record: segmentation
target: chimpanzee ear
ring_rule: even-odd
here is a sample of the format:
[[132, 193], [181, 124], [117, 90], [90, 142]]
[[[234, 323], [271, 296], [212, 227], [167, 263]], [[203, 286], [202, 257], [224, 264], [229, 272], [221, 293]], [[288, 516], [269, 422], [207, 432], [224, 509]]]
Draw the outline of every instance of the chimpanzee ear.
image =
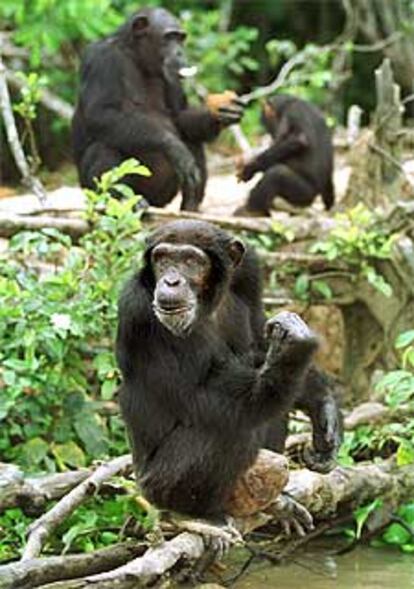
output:
[[234, 239], [229, 245], [228, 252], [234, 267], [237, 267], [240, 263], [242, 259], [245, 252], [245, 247], [243, 243], [238, 239]]
[[134, 36], [140, 36], [144, 33], [145, 33], [149, 26], [149, 20], [146, 16], [142, 15], [138, 15], [140, 16], [135, 17], [132, 23], [132, 29]]

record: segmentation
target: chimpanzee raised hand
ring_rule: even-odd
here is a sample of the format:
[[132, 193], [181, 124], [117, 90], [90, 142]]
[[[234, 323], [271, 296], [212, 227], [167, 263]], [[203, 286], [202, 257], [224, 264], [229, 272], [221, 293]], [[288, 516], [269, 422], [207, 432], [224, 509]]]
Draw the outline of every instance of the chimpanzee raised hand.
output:
[[[286, 459], [272, 452], [259, 449], [267, 447], [283, 450], [288, 412], [295, 404], [304, 402], [309, 406], [314, 427], [318, 430], [318, 460], [331, 462], [340, 438], [340, 429], [326, 428], [326, 422], [339, 423], [337, 406], [330, 388], [322, 378], [312, 389], [318, 371], [310, 365], [317, 345], [315, 336], [295, 313], [282, 312], [265, 324], [261, 301], [262, 291], [259, 267], [254, 251], [213, 225], [199, 221], [180, 221], [163, 225], [150, 235], [141, 270], [128, 281], [120, 298], [117, 355], [123, 378], [120, 400], [141, 485], [148, 498], [159, 506], [194, 516], [212, 517], [229, 515], [243, 517], [267, 508], [281, 492], [288, 479]], [[306, 529], [311, 523], [306, 510], [290, 509]], [[281, 516], [289, 502], [286, 497]]]
[[136, 157], [150, 168], [152, 175], [148, 177], [132, 175], [123, 180], [138, 194], [142, 194], [151, 205], [164, 206], [181, 190], [182, 194], [182, 209], [196, 210], [203, 198], [207, 174], [203, 144], [215, 138], [224, 127], [240, 120], [243, 110], [241, 105], [232, 94], [214, 111], [207, 107], [195, 108], [189, 107], [182, 87], [181, 76], [188, 68], [183, 47], [185, 34], [178, 22], [167, 10], [160, 8], [142, 8], [111, 36], [89, 46], [83, 59], [80, 74], [80, 91], [72, 127], [74, 153], [81, 186], [94, 189], [94, 178], [130, 157]]

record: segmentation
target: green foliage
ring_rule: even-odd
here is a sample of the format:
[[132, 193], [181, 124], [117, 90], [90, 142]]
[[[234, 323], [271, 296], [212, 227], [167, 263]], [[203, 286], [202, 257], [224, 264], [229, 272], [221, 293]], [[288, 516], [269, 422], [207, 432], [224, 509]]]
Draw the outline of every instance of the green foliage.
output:
[[[158, 511], [130, 489], [128, 489], [129, 481], [118, 479], [120, 486], [124, 488], [123, 492], [113, 497], [93, 497], [84, 503], [59, 526], [49, 540], [46, 546], [46, 552], [65, 554], [69, 552], [87, 552], [108, 546], [121, 540], [121, 531], [124, 527], [126, 520], [131, 517], [138, 523], [144, 533], [150, 532], [157, 526], [159, 519]], [[13, 508], [5, 511], [0, 517], [0, 529], [2, 533], [2, 541], [0, 545], [0, 562], [18, 558], [27, 538], [27, 531], [32, 519], [25, 515], [20, 508]]]
[[266, 48], [272, 69], [281, 68], [286, 61], [293, 58], [296, 65], [291, 70], [283, 85], [278, 89], [278, 93], [286, 91], [297, 96], [315, 103], [322, 105], [326, 102], [327, 90], [337, 82], [332, 64], [335, 53], [331, 47], [323, 47], [310, 43], [300, 51], [292, 41], [272, 39], [266, 43]]
[[258, 70], [258, 63], [252, 56], [251, 47], [253, 42], [257, 39], [258, 33], [257, 29], [241, 26], [234, 30], [226, 32], [219, 32], [220, 13], [218, 10], [200, 11], [184, 11], [181, 16], [183, 24], [188, 34], [187, 50], [190, 61], [198, 66], [199, 70], [197, 76], [198, 81], [212, 92], [219, 92], [229, 89], [238, 89], [238, 79], [244, 72], [254, 72]]
[[[351, 432], [345, 432], [344, 441], [339, 452], [339, 462], [345, 466], [354, 464], [354, 458], [360, 456], [377, 456], [384, 452], [388, 454], [395, 451], [397, 464], [401, 466], [414, 463], [414, 420], [407, 411], [407, 417], [401, 417], [389, 423], [373, 426], [368, 425], [359, 427]], [[414, 330], [408, 330], [397, 337], [395, 346], [399, 353], [399, 364], [398, 369], [387, 373], [375, 385], [376, 392], [382, 396], [390, 409], [396, 411], [403, 405], [409, 408], [414, 405]]]
[[57, 53], [65, 50], [74, 51], [70, 44], [83, 40], [91, 41], [110, 32], [122, 22], [123, 16], [115, 9], [111, 0], [95, 0], [91, 2], [80, 0], [33, 0], [17, 2], [13, 0], [3, 0], [0, 4], [0, 19], [7, 23], [9, 29], [14, 30], [13, 38], [16, 43], [30, 49], [30, 63], [32, 67], [39, 67], [44, 60], [54, 59]]
[[[11, 241], [9, 252], [0, 259], [0, 365], [0, 418], [1, 422], [0, 449], [3, 459], [20, 462], [26, 470], [54, 469], [56, 460], [58, 467], [81, 466], [93, 458], [126, 448], [118, 417], [103, 419], [96, 410], [100, 402], [111, 399], [118, 384], [119, 378], [112, 351], [116, 318], [116, 303], [120, 285], [138, 259], [142, 249], [142, 241], [136, 237], [141, 230], [140, 216], [134, 209], [139, 198], [120, 186], [121, 176], [132, 173], [149, 174], [148, 170], [132, 159], [113, 171], [107, 172], [97, 183], [97, 192], [87, 191], [88, 203], [87, 218], [93, 228], [75, 247], [70, 238], [52, 229], [18, 234]], [[108, 190], [114, 186], [127, 197], [121, 201], [113, 198]]]
[[372, 262], [374, 260], [381, 260], [388, 259], [391, 254], [391, 245], [393, 237], [386, 234], [382, 229], [378, 229], [375, 225], [376, 220], [372, 212], [362, 204], [358, 205], [344, 213], [335, 214], [337, 224], [324, 241], [316, 242], [311, 248], [311, 253], [322, 253], [329, 260], [339, 259], [345, 261], [355, 268], [359, 276], [363, 277], [377, 290], [387, 297], [391, 296], [392, 292], [391, 286], [382, 275], [378, 273]]

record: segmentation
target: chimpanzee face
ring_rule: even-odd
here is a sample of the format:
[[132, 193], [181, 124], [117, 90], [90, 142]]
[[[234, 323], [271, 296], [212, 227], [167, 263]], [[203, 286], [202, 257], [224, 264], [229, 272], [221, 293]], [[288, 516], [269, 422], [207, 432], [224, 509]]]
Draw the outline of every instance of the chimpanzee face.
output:
[[201, 248], [188, 244], [180, 244], [160, 243], [152, 250], [151, 263], [156, 282], [153, 301], [153, 309], [158, 320], [170, 331], [176, 336], [183, 337], [189, 333], [199, 317], [201, 308], [200, 302], [203, 292], [208, 286], [211, 269], [211, 261], [209, 257]]
[[182, 72], [185, 76], [189, 69], [184, 49], [184, 43], [186, 36], [178, 21], [166, 10], [159, 8], [155, 9], [144, 9], [135, 15], [132, 25], [134, 38], [138, 42], [137, 49], [143, 63], [152, 74], [161, 74], [168, 82], [175, 82]]

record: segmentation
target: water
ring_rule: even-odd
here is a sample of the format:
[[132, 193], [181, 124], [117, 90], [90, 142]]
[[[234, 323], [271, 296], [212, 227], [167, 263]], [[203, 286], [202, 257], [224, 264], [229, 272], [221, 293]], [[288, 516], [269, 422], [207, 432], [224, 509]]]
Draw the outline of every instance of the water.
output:
[[386, 550], [361, 546], [350, 552], [341, 556], [331, 556], [328, 550], [322, 548], [310, 549], [306, 552], [301, 551], [294, 555], [295, 562], [276, 567], [264, 562], [254, 566], [232, 586], [237, 589], [387, 589], [414, 589], [414, 555], [388, 549]]

